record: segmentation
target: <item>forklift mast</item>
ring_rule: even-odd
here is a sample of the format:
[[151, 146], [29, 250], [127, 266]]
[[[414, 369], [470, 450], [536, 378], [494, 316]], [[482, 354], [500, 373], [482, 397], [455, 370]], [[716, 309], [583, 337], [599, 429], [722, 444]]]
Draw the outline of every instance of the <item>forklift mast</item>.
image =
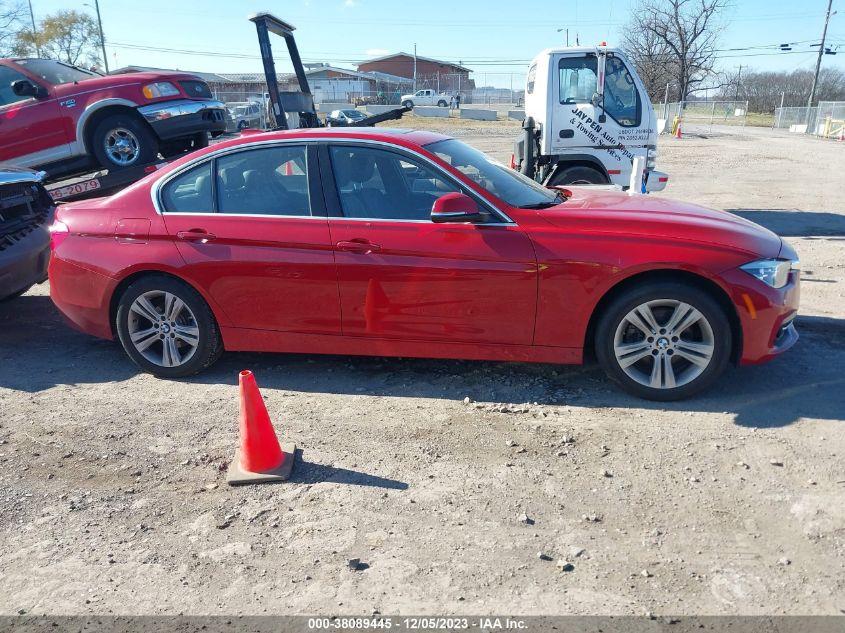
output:
[[[323, 127], [317, 114], [313, 98], [293, 33], [295, 27], [266, 12], [261, 12], [248, 17], [256, 26], [271, 107], [270, 109], [275, 122], [275, 129], [306, 128]], [[289, 55], [300, 87], [300, 91], [280, 91], [278, 81], [269, 33], [279, 35], [285, 39]], [[399, 119], [412, 108], [401, 107], [367, 117], [351, 124], [351, 126], [362, 127], [372, 126], [380, 122]]]
[[[249, 18], [256, 26], [260, 49], [268, 90], [272, 114], [275, 121], [276, 129], [288, 129], [292, 127], [312, 128], [321, 126], [315, 107], [313, 98], [293, 33], [296, 28], [266, 12], [253, 15]], [[284, 38], [300, 88], [299, 92], [280, 91], [278, 81], [269, 33], [273, 33]], [[296, 114], [299, 120], [288, 123], [288, 114]]]

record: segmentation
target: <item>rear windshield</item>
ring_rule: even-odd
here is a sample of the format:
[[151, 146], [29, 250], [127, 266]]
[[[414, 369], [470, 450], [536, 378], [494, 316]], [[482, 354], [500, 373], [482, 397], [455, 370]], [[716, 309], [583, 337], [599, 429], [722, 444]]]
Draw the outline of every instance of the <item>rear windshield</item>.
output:
[[93, 78], [101, 75], [55, 60], [33, 59], [17, 59], [15, 62], [37, 76], [49, 83], [55, 85], [66, 84]]

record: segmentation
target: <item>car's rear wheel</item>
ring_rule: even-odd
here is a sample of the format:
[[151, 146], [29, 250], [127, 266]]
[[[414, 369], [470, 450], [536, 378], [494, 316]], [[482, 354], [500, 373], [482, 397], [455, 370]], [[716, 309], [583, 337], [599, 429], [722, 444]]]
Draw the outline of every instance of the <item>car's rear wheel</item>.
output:
[[572, 166], [558, 171], [549, 181], [549, 186], [577, 185], [590, 184], [607, 184], [607, 179], [598, 170], [584, 166]]
[[155, 136], [145, 123], [130, 114], [117, 114], [108, 116], [98, 123], [94, 129], [91, 138], [91, 148], [96, 159], [101, 167], [111, 170], [120, 170], [148, 163], [156, 159], [159, 151], [158, 141]]
[[683, 399], [708, 388], [723, 372], [729, 361], [732, 343], [730, 324], [722, 308], [706, 291], [676, 282], [645, 283], [624, 292], [609, 305], [596, 326], [595, 348], [598, 360], [609, 377], [627, 391], [642, 398], [664, 401]]
[[407, 108], [413, 108], [414, 106], [414, 102], [410, 100], [407, 100], [403, 102], [402, 105]]
[[223, 350], [222, 342], [216, 321], [208, 305], [197, 291], [182, 281], [162, 275], [150, 275], [133, 282], [123, 293], [118, 301], [115, 324], [119, 339], [127, 354], [142, 370], [166, 378], [176, 378], [194, 374], [207, 368], [218, 359]]

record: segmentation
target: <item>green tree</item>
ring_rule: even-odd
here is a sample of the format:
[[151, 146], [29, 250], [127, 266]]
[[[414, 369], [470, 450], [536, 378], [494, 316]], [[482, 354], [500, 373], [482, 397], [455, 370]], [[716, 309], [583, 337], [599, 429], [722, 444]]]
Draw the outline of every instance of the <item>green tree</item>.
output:
[[34, 34], [30, 29], [19, 32], [14, 52], [19, 55], [32, 55], [38, 47], [42, 56], [59, 60], [74, 65], [101, 65], [101, 43], [99, 30], [96, 20], [87, 14], [74, 10], [63, 10], [44, 17]]

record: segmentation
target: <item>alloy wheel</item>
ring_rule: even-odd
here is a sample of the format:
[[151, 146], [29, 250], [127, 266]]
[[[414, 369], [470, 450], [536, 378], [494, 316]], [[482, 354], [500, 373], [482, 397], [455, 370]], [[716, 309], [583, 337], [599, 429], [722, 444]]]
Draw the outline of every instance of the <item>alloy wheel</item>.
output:
[[138, 158], [141, 152], [140, 143], [136, 135], [130, 130], [126, 128], [120, 127], [111, 130], [106, 134], [103, 142], [105, 151], [109, 159], [115, 164], [121, 166], [127, 166], [133, 164]]
[[174, 294], [166, 291], [152, 290], [143, 293], [134, 300], [130, 307], [128, 318], [128, 330], [130, 340], [136, 351], [151, 363], [163, 367], [178, 367], [188, 362], [194, 355], [199, 344], [200, 334], [196, 317], [184, 301]]
[[692, 305], [674, 299], [659, 299], [646, 302], [634, 308], [621, 320], [616, 329], [613, 348], [616, 359], [621, 369], [632, 379], [645, 386], [657, 389], [672, 389], [688, 384], [700, 376], [710, 366], [715, 350], [715, 340], [713, 329], [704, 314]]

